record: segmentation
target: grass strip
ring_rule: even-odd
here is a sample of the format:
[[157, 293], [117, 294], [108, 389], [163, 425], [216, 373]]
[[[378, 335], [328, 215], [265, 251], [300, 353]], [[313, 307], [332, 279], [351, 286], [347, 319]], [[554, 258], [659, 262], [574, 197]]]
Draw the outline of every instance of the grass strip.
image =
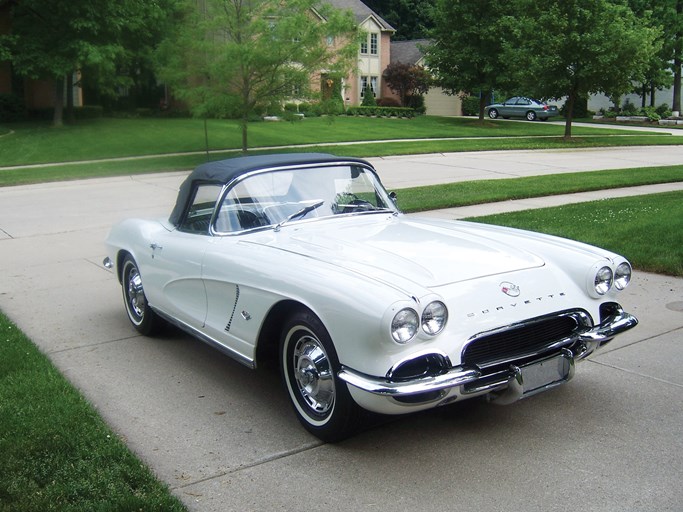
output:
[[20, 510], [26, 512], [54, 510], [67, 511], [99, 511], [107, 510], [184, 511], [184, 506], [129, 450], [125, 445], [107, 426], [92, 407], [66, 380], [28, 338], [4, 315], [0, 313], [0, 454], [0, 511]]
[[[568, 149], [602, 147], [614, 147], [658, 145], [677, 145], [683, 143], [683, 139], [666, 135], [625, 135], [604, 137], [576, 138], [569, 142], [560, 138], [533, 137], [443, 140], [427, 140], [408, 142], [397, 141], [377, 143], [363, 143], [302, 146], [265, 150], [254, 149], [249, 151], [250, 155], [273, 153], [314, 152], [325, 152], [343, 156], [368, 157], [474, 151], [548, 149]], [[79, 163], [51, 164], [45, 167], [24, 167], [0, 169], [0, 186], [6, 186], [114, 176], [131, 175], [191, 169], [208, 160], [218, 160], [240, 155], [239, 151], [229, 150], [206, 153], [173, 154], [121, 160], [101, 160]]]
[[602, 247], [627, 257], [636, 269], [683, 278], [683, 191], [656, 194], [604, 200], [474, 218], [468, 220], [531, 230], [577, 240]]
[[[0, 137], [0, 166], [87, 160], [95, 159], [191, 152], [209, 150], [235, 150], [241, 148], [241, 128], [236, 120], [169, 119], [151, 118], [129, 119], [101, 118], [81, 121], [76, 124], [56, 128], [46, 123], [20, 123], [9, 126], [13, 132]], [[547, 136], [562, 137], [565, 127], [548, 123], [478, 121], [471, 119], [421, 116], [410, 120], [337, 116], [339, 117], [309, 118], [296, 122], [255, 122], [248, 125], [249, 147], [254, 148], [308, 144], [312, 145], [383, 140], [450, 138], [534, 137]], [[575, 127], [574, 136], [605, 136], [626, 133], [622, 130], [608, 128]]]
[[539, 176], [473, 181], [402, 189], [398, 194], [398, 203], [400, 208], [407, 213], [503, 201], [626, 187], [683, 181], [683, 165], [657, 167], [607, 170], [601, 171], [579, 172]]

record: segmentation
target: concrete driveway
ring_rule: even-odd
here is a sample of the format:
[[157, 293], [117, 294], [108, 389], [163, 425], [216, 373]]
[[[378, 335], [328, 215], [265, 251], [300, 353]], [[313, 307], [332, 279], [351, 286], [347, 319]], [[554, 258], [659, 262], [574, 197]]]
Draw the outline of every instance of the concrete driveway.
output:
[[[293, 415], [275, 369], [250, 370], [174, 330], [158, 338], [139, 337], [127, 322], [116, 278], [102, 267], [103, 240], [114, 221], [131, 216], [166, 216], [171, 209], [182, 173], [0, 188], [0, 308], [22, 328], [97, 408], [104, 418], [192, 511], [311, 510], [382, 511], [386, 510], [679, 511], [683, 508], [683, 406], [683, 280], [639, 273], [623, 298], [624, 308], [640, 317], [641, 325], [612, 342], [603, 352], [578, 366], [576, 378], [566, 386], [511, 406], [497, 407], [476, 400], [384, 423], [337, 445], [324, 445], [303, 430]], [[508, 152], [504, 155], [476, 153], [374, 160], [389, 188], [408, 186], [403, 173], [431, 183], [432, 171], [446, 168], [452, 177], [528, 173], [588, 170], [586, 162], [623, 160], [625, 148], [612, 153], [560, 152]], [[663, 165], [660, 160], [683, 161], [682, 147], [634, 151], [626, 166]], [[548, 164], [539, 164], [540, 154], [548, 154]], [[483, 166], [478, 173], [473, 170], [475, 160]]]

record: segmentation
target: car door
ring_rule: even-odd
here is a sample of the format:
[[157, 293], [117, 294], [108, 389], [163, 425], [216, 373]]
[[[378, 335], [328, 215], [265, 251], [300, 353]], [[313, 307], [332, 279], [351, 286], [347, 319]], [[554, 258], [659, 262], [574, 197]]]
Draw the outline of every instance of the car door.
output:
[[143, 277], [145, 281], [145, 290], [151, 305], [174, 319], [195, 329], [201, 329], [204, 325], [207, 309], [207, 297], [202, 275], [203, 260], [208, 249], [215, 242], [215, 238], [210, 234], [209, 226], [213, 211], [222, 187], [215, 184], [200, 184], [194, 190], [191, 203], [180, 224], [176, 229], [169, 225], [169, 229], [157, 232], [151, 237], [149, 246], [150, 260]]
[[531, 107], [531, 100], [520, 96], [517, 100], [515, 107], [515, 111], [514, 116], [521, 117], [525, 117], [527, 112]]
[[500, 110], [500, 117], [509, 117], [515, 115], [515, 106], [518, 99], [517, 97], [513, 97], [504, 101]]

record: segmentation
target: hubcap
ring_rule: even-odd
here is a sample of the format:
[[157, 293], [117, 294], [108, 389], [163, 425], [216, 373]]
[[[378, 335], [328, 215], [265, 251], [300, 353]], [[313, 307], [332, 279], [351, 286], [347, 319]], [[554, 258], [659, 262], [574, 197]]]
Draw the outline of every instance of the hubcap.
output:
[[299, 393], [309, 408], [318, 415], [323, 415], [330, 411], [334, 404], [335, 390], [333, 374], [327, 354], [319, 341], [311, 336], [303, 336], [297, 342], [293, 354], [293, 361], [294, 376]]
[[144, 292], [140, 275], [136, 268], [132, 268], [128, 274], [127, 297], [131, 312], [140, 319], [142, 319], [146, 302]]

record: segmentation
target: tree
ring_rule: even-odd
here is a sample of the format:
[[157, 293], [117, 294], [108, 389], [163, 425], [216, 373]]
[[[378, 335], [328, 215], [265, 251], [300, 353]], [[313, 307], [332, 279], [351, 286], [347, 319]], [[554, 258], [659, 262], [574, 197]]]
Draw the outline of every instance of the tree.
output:
[[674, 75], [673, 84], [673, 110], [681, 112], [681, 84], [682, 80], [681, 75], [683, 63], [683, 0], [675, 0], [675, 6], [674, 8], [675, 16], [673, 20], [674, 25], [673, 36], [673, 45], [672, 66]]
[[643, 81], [649, 64], [658, 50], [657, 39], [660, 31], [648, 23], [647, 16], [638, 18], [627, 5], [607, 0], [521, 0], [517, 10], [521, 16], [508, 19], [508, 29], [513, 36], [505, 45], [504, 57], [508, 62], [525, 63], [516, 68], [514, 75], [516, 82], [532, 95], [544, 98], [567, 98], [566, 111], [565, 139], [570, 139], [573, 107], [578, 98], [600, 92], [614, 97], [631, 90], [633, 80]]
[[397, 41], [406, 40], [423, 39], [433, 26], [431, 11], [435, 5], [435, 0], [364, 0], [365, 4], [372, 9], [395, 28], [396, 32], [392, 39]]
[[383, 73], [382, 78], [390, 89], [395, 93], [399, 95], [400, 101], [402, 106], [407, 106], [408, 98], [412, 96], [421, 96], [428, 92], [431, 82], [431, 78], [426, 69], [422, 66], [406, 64], [400, 62], [396, 62], [388, 65]]
[[479, 121], [483, 120], [486, 103], [492, 92], [503, 84], [505, 63], [501, 58], [505, 34], [500, 27], [501, 20], [505, 19], [510, 2], [503, 0], [437, 0], [434, 15], [435, 28], [430, 33], [432, 42], [426, 50], [425, 60], [429, 69], [435, 77], [435, 82], [449, 94], [478, 95], [480, 99], [479, 106]]
[[351, 66], [358, 49], [358, 28], [351, 12], [337, 10], [319, 0], [204, 0], [202, 11], [193, 7], [194, 2], [189, 2], [185, 20], [177, 34], [171, 34], [161, 49], [162, 76], [173, 89], [174, 95], [187, 102], [196, 116], [230, 117], [240, 119], [242, 132], [242, 150], [246, 152], [248, 145], [248, 121], [253, 114], [269, 105], [281, 102], [294, 96], [302, 98], [311, 94], [311, 77], [323, 73], [327, 76], [345, 76]]
[[88, 67], [99, 70], [100, 83], [116, 84], [117, 66], [123, 63], [134, 47], [138, 53], [146, 45], [153, 44], [149, 36], [161, 30], [168, 13], [173, 11], [174, 0], [158, 0], [154, 2], [143, 0], [92, 0], [56, 2], [52, 0], [22, 0], [12, 4], [11, 35], [3, 37], [0, 44], [9, 55], [15, 72], [27, 78], [53, 80], [55, 85], [55, 107], [53, 121], [56, 126], [62, 125], [65, 85], [76, 71]]

